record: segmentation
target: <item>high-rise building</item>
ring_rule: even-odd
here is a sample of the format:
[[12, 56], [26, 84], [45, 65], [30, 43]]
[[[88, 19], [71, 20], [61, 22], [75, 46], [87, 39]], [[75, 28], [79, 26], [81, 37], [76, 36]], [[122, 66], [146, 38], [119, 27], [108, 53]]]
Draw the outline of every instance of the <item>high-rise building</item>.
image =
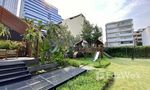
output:
[[21, 4], [21, 0], [0, 0], [0, 5], [2, 6], [15, 15], [19, 17], [20, 16]]
[[26, 18], [38, 20], [42, 20], [44, 24], [45, 23], [52, 22], [56, 24], [62, 21], [62, 19], [60, 15], [58, 13], [58, 9], [55, 7], [51, 5], [46, 2], [44, 1], [46, 0], [0, 0], [0, 5], [2, 6], [11, 12], [15, 15], [22, 18]]
[[58, 9], [55, 7], [49, 4], [43, 0], [24, 0], [23, 9], [24, 7], [23, 11], [24, 10], [22, 14], [23, 17], [28, 18], [39, 20], [41, 20], [45, 23], [51, 22], [56, 23], [58, 23], [62, 21], [62, 19], [60, 15], [58, 13]]
[[4, 0], [0, 0], [0, 6], [3, 6], [4, 2]]
[[106, 24], [106, 46], [109, 47], [113, 47], [128, 46], [132, 46], [134, 45], [133, 30], [133, 21], [132, 19], [129, 19], [120, 21], [116, 22], [113, 22]]

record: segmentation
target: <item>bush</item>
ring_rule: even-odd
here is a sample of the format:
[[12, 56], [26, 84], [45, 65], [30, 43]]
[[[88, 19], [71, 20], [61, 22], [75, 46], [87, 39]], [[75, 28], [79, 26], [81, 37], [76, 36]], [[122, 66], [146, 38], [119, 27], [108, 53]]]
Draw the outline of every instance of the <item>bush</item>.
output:
[[0, 40], [0, 49], [6, 49], [10, 50], [11, 49], [19, 49], [25, 47], [20, 43], [15, 41], [5, 40], [6, 41]]
[[112, 56], [114, 57], [118, 57], [131, 58], [134, 54], [134, 57], [139, 58], [150, 58], [150, 46], [136, 46], [135, 48], [133, 47], [117, 47], [109, 48], [105, 48], [105, 52], [106, 52]]
[[100, 72], [99, 70], [96, 70], [92, 71], [88, 71], [88, 72], [83, 74], [72, 80], [57, 88], [59, 90], [105, 90], [107, 86], [111, 81], [112, 83], [113, 77], [113, 73], [108, 71], [103, 70], [105, 71], [101, 72], [103, 71]]
[[111, 62], [107, 60], [101, 60], [100, 63], [95, 63], [94, 66], [96, 68], [105, 68], [111, 64]]
[[79, 67], [80, 65], [80, 63], [73, 60], [67, 60], [67, 64], [72, 66]]
[[61, 66], [70, 66], [79, 67], [80, 65], [80, 63], [74, 60], [57, 60], [57, 63]]
[[10, 44], [6, 41], [7, 42], [1, 41], [0, 42], [0, 49], [9, 49], [10, 48]]

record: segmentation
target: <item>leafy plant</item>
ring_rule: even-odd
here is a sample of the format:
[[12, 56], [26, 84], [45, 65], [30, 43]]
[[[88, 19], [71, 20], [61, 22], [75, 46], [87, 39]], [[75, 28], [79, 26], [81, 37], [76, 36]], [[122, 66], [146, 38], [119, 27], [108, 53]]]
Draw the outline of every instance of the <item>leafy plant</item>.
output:
[[99, 38], [100, 36], [101, 38], [102, 34], [99, 27], [96, 25], [97, 26], [93, 26], [92, 23], [91, 25], [89, 21], [85, 20], [83, 25], [82, 34], [81, 35], [82, 39], [87, 41], [90, 46], [91, 46], [92, 43], [96, 42]]
[[82, 39], [86, 40], [89, 44], [90, 46], [93, 40], [92, 39], [93, 24], [92, 26], [90, 23], [90, 22], [85, 20], [83, 25], [82, 34], [81, 35]]
[[40, 44], [40, 54], [42, 63], [44, 63], [46, 61], [50, 61], [55, 60], [59, 62], [59, 59], [61, 63], [61, 60], [64, 60], [64, 55], [69, 48], [72, 44], [72, 40], [73, 36], [71, 35], [69, 31], [67, 31], [67, 27], [60, 25], [58, 25], [51, 23], [49, 24], [45, 27], [46, 33], [45, 37], [43, 39], [43, 43]]
[[7, 27], [0, 23], [0, 36], [6, 36], [8, 40], [9, 36], [10, 38], [11, 36], [9, 29]]
[[88, 71], [88, 72], [83, 74], [72, 80], [61, 86], [56, 89], [61, 90], [105, 90], [105, 87], [112, 81], [113, 77], [113, 73], [105, 70], [102, 72], [102, 71], [100, 72], [99, 70], [96, 70], [92, 71]]
[[33, 19], [26, 19], [24, 20], [28, 25], [29, 26], [28, 29], [27, 28], [26, 33], [24, 35], [25, 42], [26, 40], [29, 44], [29, 48], [33, 50], [31, 51], [35, 51], [32, 53], [36, 54], [33, 56], [38, 57], [39, 55], [39, 44], [42, 43], [42, 31], [41, 30], [46, 26], [42, 24], [42, 21], [38, 21], [38, 22], [39, 23], [35, 24]]
[[9, 49], [7, 50], [12, 49], [20, 49], [24, 48], [24, 47], [21, 42], [14, 41], [6, 40], [0, 40], [0, 49]]
[[93, 29], [92, 38], [95, 43], [99, 38], [100, 36], [101, 38], [102, 34], [100, 31], [102, 31], [102, 28], [100, 28], [96, 25]]
[[93, 66], [96, 68], [105, 68], [111, 64], [111, 62], [107, 60], [100, 60], [100, 63], [97, 63]]

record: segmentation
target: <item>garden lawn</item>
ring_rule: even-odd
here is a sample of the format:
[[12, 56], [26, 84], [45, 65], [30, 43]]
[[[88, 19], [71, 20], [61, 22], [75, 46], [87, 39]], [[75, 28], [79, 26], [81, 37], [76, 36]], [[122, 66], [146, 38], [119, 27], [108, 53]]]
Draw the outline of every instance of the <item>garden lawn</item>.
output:
[[150, 90], [150, 59], [136, 59], [133, 61], [129, 58], [113, 58], [115, 59], [111, 59], [111, 65], [107, 67], [107, 70], [114, 72], [115, 76], [116, 76], [115, 80], [113, 84], [110, 88], [110, 90]]

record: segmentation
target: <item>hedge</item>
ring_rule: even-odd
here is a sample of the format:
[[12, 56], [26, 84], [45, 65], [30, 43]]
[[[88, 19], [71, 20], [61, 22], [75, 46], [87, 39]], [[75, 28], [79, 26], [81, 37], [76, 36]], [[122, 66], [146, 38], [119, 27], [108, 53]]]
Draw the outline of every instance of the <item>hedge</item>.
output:
[[150, 46], [137, 46], [133, 47], [117, 47], [109, 48], [105, 48], [105, 52], [114, 57], [118, 57], [131, 58], [133, 56], [136, 58], [150, 58]]

